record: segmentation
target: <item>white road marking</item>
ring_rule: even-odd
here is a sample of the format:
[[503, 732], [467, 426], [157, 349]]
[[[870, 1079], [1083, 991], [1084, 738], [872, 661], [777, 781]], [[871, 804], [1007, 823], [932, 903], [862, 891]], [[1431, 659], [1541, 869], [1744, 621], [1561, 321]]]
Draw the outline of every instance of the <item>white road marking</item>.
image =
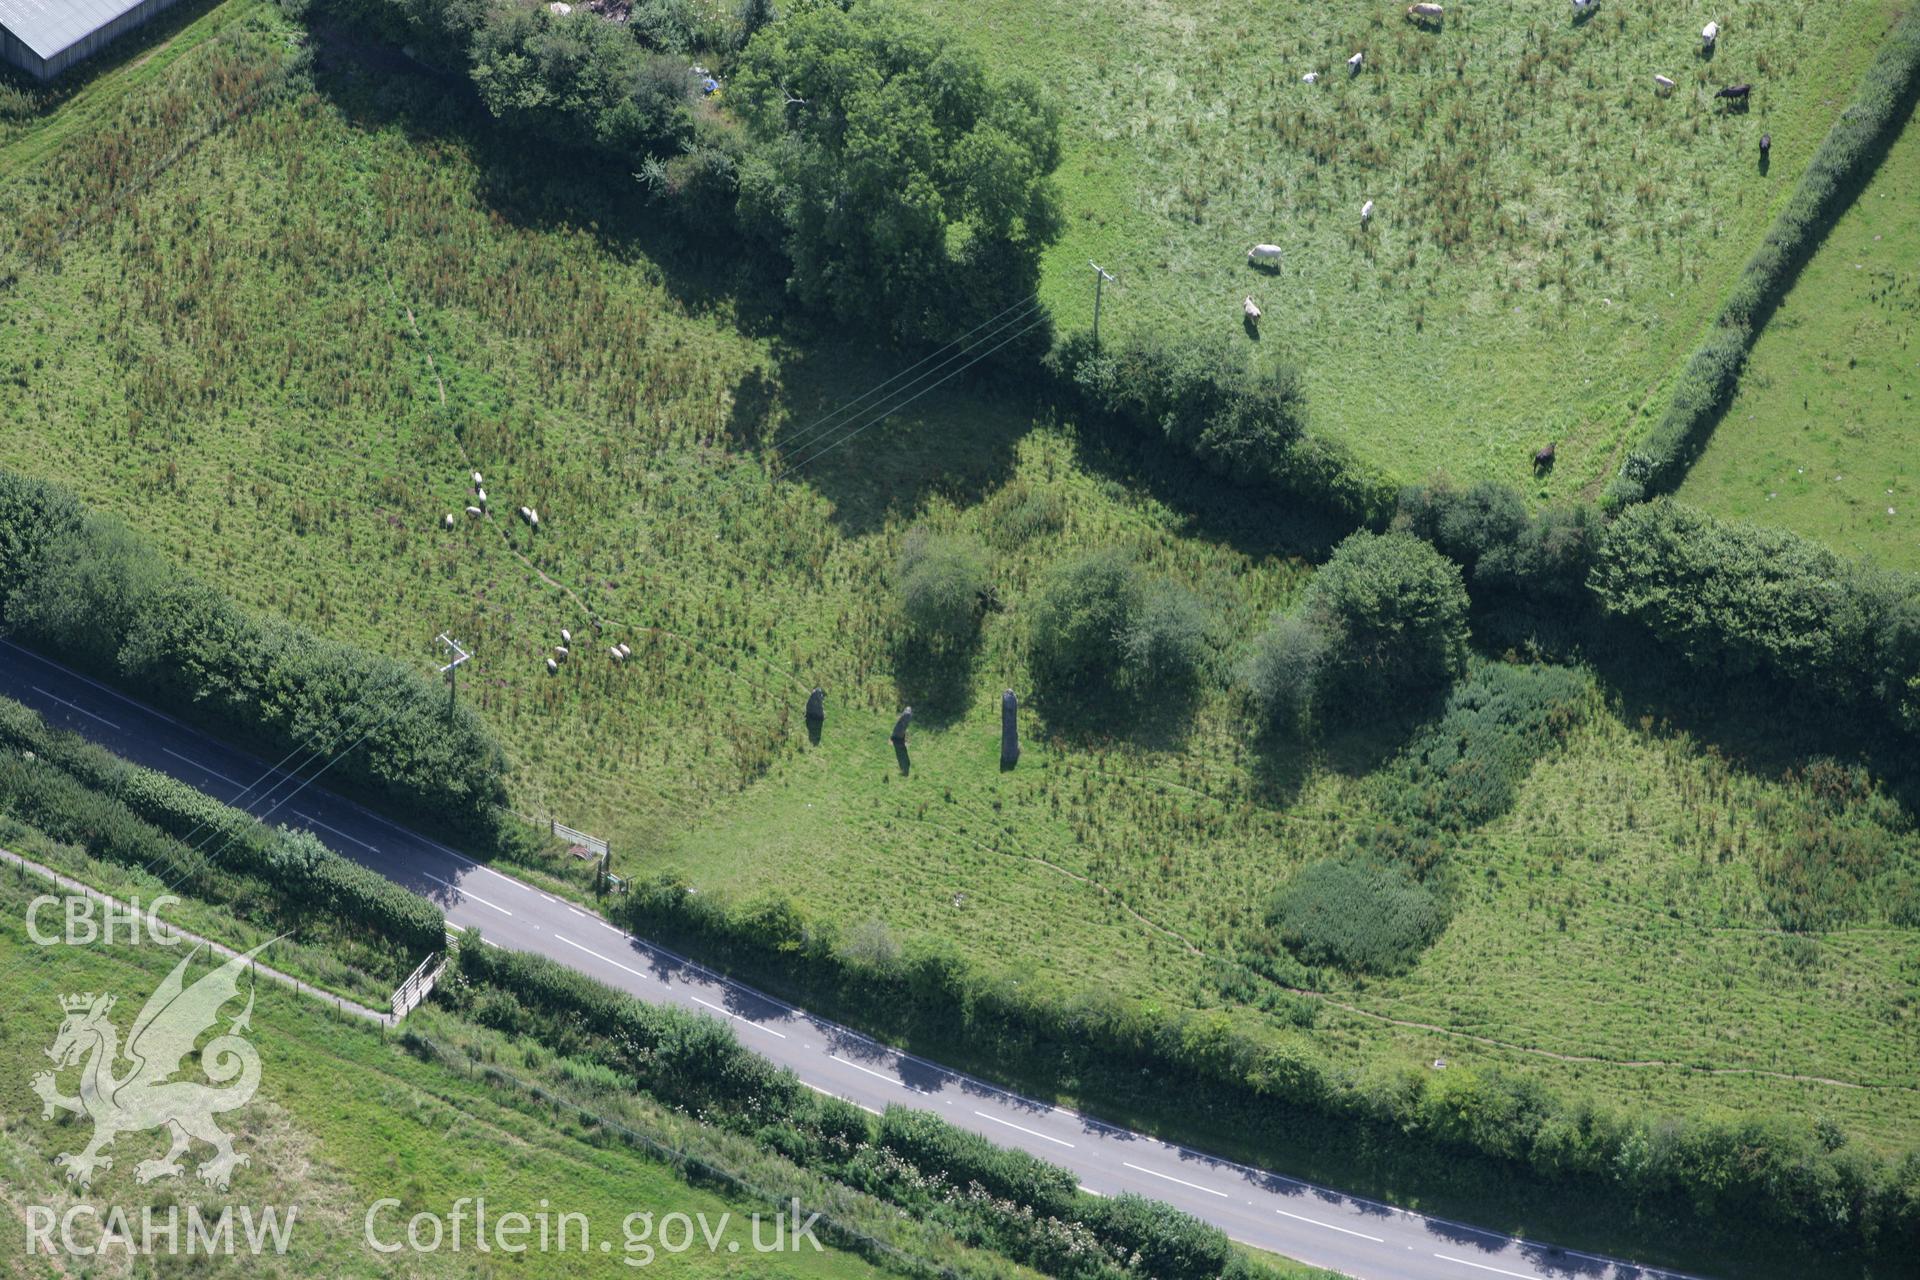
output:
[[976, 1109], [973, 1114], [1026, 1134], [1073, 1149], [1075, 1144], [1062, 1139], [1033, 1130], [1004, 1119]]
[[557, 903], [557, 899], [542, 892], [538, 895], [545, 901], [551, 903]]
[[734, 1020], [747, 1024], [782, 1039], [787, 1039], [785, 1034], [741, 1016], [703, 999], [697, 996], [692, 996], [693, 1001]]
[[851, 1102], [852, 1104], [869, 1113], [877, 1116], [883, 1114], [876, 1109], [849, 1099], [842, 1098], [828, 1090], [805, 1081], [801, 1081], [804, 1086], [824, 1096], [838, 1098], [843, 1101]]
[[1460, 1258], [1453, 1257], [1435, 1252], [1433, 1256], [1440, 1259], [1480, 1270], [1516, 1278], [1516, 1280], [1537, 1280], [1537, 1276], [1526, 1273], [1520, 1273]]
[[1384, 1243], [1383, 1238], [1371, 1235], [1276, 1208], [1275, 1212], [1288, 1218], [1377, 1243]]
[[562, 935], [556, 933], [554, 936], [560, 941], [633, 975], [644, 979], [648, 979], [652, 976], [630, 967], [590, 949]]
[[1157, 1177], [1197, 1190], [1225, 1198], [1229, 1198], [1225, 1192], [1197, 1184], [1163, 1173], [1127, 1162], [1122, 1162], [1125, 1167]]
[[478, 896], [465, 889], [430, 874], [422, 872], [425, 877], [456, 891], [462, 895], [511, 917], [515, 914], [507, 909]]
[[32, 685], [34, 691], [54, 701], [70, 708], [117, 731], [121, 731], [121, 726], [78, 705], [45, 690], [37, 685]]
[[331, 832], [336, 835], [377, 853], [379, 849], [367, 842], [338, 829], [298, 810], [289, 810], [296, 816], [309, 824]]
[[827, 1056], [866, 1074], [912, 1092], [918, 1092], [898, 1079], [833, 1054]]
[[162, 747], [163, 752], [194, 767], [204, 773], [227, 782], [231, 785], [244, 788], [244, 784], [240, 784], [235, 780], [187, 756], [168, 748]]

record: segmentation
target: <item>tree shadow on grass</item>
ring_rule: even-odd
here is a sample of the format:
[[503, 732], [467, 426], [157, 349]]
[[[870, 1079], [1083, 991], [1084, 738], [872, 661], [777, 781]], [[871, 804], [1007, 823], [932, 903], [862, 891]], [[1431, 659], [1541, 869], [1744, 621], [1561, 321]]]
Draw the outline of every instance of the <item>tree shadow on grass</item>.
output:
[[890, 647], [896, 685], [902, 705], [913, 707], [916, 727], [944, 729], [964, 718], [974, 697], [976, 661], [981, 645], [978, 632], [965, 643], [937, 647], [907, 633], [904, 628], [897, 633]]

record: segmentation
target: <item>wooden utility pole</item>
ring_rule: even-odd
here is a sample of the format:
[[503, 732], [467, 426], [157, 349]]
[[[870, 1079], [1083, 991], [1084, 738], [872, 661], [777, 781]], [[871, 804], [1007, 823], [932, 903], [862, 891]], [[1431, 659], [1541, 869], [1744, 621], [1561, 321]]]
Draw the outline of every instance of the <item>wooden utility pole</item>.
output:
[[446, 677], [450, 686], [449, 707], [450, 716], [457, 702], [457, 668], [470, 658], [471, 654], [445, 633], [441, 633], [437, 638], [450, 660], [439, 669]]

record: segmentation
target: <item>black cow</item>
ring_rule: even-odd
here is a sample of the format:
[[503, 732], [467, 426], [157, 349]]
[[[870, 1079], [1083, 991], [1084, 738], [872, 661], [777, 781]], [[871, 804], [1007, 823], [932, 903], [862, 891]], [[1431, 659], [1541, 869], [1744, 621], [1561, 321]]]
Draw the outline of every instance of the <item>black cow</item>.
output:
[[1533, 458], [1535, 473], [1544, 473], [1553, 467], [1556, 454], [1556, 443], [1548, 443], [1537, 450]]
[[1760, 153], [1764, 156], [1769, 155], [1771, 142], [1770, 137], [1770, 133], [1763, 133], [1759, 143]]
[[1750, 82], [1721, 88], [1715, 95], [1716, 98], [1745, 102], [1748, 98], [1752, 87]]

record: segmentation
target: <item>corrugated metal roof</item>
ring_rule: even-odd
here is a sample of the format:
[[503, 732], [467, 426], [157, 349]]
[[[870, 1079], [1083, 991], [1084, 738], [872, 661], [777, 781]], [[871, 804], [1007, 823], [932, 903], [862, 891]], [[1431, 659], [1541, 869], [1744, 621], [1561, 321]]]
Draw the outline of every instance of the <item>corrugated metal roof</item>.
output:
[[136, 7], [142, 0], [0, 0], [0, 24], [44, 59], [53, 56]]

